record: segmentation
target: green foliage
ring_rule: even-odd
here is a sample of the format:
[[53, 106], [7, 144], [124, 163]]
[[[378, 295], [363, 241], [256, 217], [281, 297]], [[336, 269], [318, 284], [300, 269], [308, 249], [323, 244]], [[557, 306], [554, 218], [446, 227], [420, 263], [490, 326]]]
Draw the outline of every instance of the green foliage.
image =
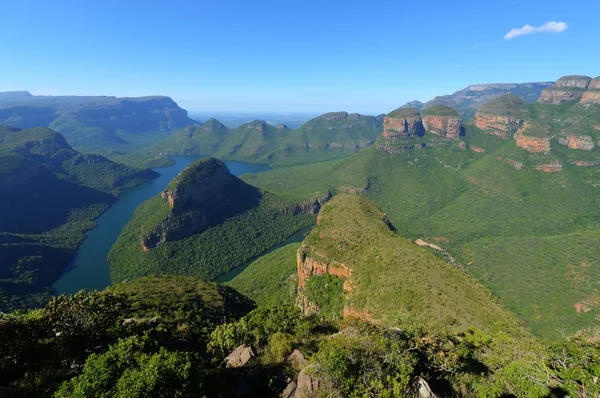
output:
[[148, 252], [144, 252], [140, 245], [140, 232], [158, 213], [155, 203], [160, 199], [151, 199], [141, 204], [136, 210], [133, 217], [123, 230], [119, 238], [109, 253], [111, 280], [118, 281], [153, 274], [168, 274], [191, 275], [207, 280], [211, 280], [252, 259], [284, 240], [299, 230], [313, 224], [316, 217], [309, 215], [282, 214], [281, 209], [290, 205], [290, 201], [284, 201], [272, 194], [264, 193], [257, 206], [226, 218], [221, 224], [212, 226], [203, 232], [179, 240], [166, 242]]
[[344, 304], [343, 279], [338, 277], [327, 274], [310, 276], [305, 283], [305, 294], [309, 301], [314, 304], [319, 308], [319, 313], [328, 318], [338, 318], [342, 317]]
[[177, 397], [190, 396], [193, 390], [198, 391], [198, 386], [193, 385], [192, 374], [192, 365], [193, 357], [189, 353], [171, 352], [162, 347], [156, 349], [147, 337], [133, 336], [122, 340], [110, 347], [105, 354], [91, 354], [86, 361], [81, 374], [62, 384], [58, 391], [53, 396], [58, 397], [124, 397], [162, 397], [166, 396]]
[[219, 325], [212, 334], [208, 347], [209, 351], [222, 355], [226, 355], [241, 344], [252, 345], [256, 347], [264, 347], [269, 344], [269, 340], [274, 334], [279, 333], [296, 336], [299, 340], [310, 338], [312, 329], [318, 325], [315, 319], [311, 317], [305, 318], [298, 308], [290, 306], [280, 306], [278, 307], [259, 307], [236, 322]]
[[419, 113], [418, 109], [416, 108], [403, 108], [401, 107], [389, 113], [387, 116], [393, 118], [405, 118], [418, 117]]
[[259, 306], [293, 305], [296, 297], [297, 281], [297, 274], [296, 253], [301, 244], [298, 243], [292, 243], [277, 249], [272, 252], [266, 254], [251, 262], [242, 272], [229, 282], [225, 283], [255, 301]]
[[342, 333], [319, 344], [319, 350], [311, 360], [320, 366], [315, 367], [315, 375], [324, 379], [329, 386], [335, 391], [337, 396], [350, 397], [363, 397], [367, 396], [388, 397], [407, 396], [417, 358], [409, 341], [404, 340], [397, 334], [385, 332], [378, 328], [362, 325], [361, 330], [346, 334]]
[[425, 109], [422, 112], [421, 111], [422, 115], [433, 116], [440, 116], [459, 117], [459, 115], [457, 111], [452, 108], [448, 106], [442, 105], [435, 105]]

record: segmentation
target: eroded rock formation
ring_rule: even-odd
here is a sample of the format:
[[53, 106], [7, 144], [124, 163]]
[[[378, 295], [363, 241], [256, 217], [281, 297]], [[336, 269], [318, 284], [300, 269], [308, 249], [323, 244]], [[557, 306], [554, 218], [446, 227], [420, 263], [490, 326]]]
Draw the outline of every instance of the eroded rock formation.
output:
[[583, 136], [568, 135], [564, 136], [559, 136], [559, 144], [566, 146], [571, 149], [589, 150], [593, 149], [595, 145], [592, 137], [588, 136]]
[[425, 134], [425, 130], [420, 113], [416, 108], [401, 108], [392, 112], [384, 118], [383, 129], [383, 137], [394, 138], [402, 136], [422, 136]]
[[572, 102], [580, 100], [583, 96], [585, 91], [590, 83], [592, 79], [586, 76], [573, 75], [571, 76], [566, 76], [562, 77], [552, 86], [543, 90], [538, 100], [539, 103], [545, 103], [558, 104], [566, 102]]
[[435, 134], [449, 138], [456, 138], [464, 135], [465, 130], [462, 124], [460, 117], [444, 116], [422, 115], [422, 121], [426, 132]]
[[549, 137], [544, 137], [532, 136], [527, 134], [532, 127], [529, 122], [525, 122], [515, 135], [516, 145], [532, 153], [541, 152], [547, 152], [551, 149]]
[[581, 104], [600, 104], [600, 77], [596, 77], [590, 82], [587, 89], [584, 93], [580, 101]]

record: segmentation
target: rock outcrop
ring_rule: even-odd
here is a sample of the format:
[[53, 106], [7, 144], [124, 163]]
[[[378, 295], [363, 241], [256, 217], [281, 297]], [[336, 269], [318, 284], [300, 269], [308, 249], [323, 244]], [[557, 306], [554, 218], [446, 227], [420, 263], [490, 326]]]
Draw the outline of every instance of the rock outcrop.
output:
[[486, 104], [477, 111], [475, 117], [475, 126], [486, 132], [505, 138], [511, 136], [516, 132], [523, 122], [524, 117], [523, 112], [524, 101], [520, 98], [511, 94], [507, 94], [492, 101]]
[[[206, 158], [193, 163], [184, 169], [167, 187], [161, 194], [161, 198], [169, 208], [166, 217], [156, 226], [141, 235], [142, 249], [146, 251], [156, 247], [165, 242], [179, 240], [191, 235], [200, 233], [224, 217], [256, 202], [260, 196], [259, 191], [243, 182], [231, 174], [223, 162], [214, 158]], [[243, 197], [243, 204], [237, 199]]]
[[581, 104], [600, 104], [600, 76], [593, 79], [589, 84], [580, 101]]
[[425, 134], [425, 130], [420, 113], [417, 108], [399, 108], [389, 114], [384, 118], [383, 129], [383, 137], [394, 138], [404, 136], [422, 136]]
[[465, 132], [460, 116], [454, 109], [443, 105], [438, 105], [431, 107], [422, 112], [422, 121], [426, 132], [454, 139], [460, 136], [464, 136]]
[[248, 346], [244, 345], [240, 345], [225, 358], [224, 362], [227, 368], [235, 368], [242, 367], [251, 360], [255, 356], [253, 350]]
[[541, 152], [547, 152], [551, 150], [550, 139], [546, 136], [527, 134], [534, 128], [531, 122], [525, 122], [515, 135], [516, 145], [532, 153]]
[[543, 103], [558, 104], [566, 102], [572, 102], [579, 101], [588, 87], [592, 79], [590, 77], [577, 75], [570, 76], [561, 77], [553, 86], [543, 90], [538, 100], [539, 103]]
[[571, 149], [589, 150], [593, 149], [595, 145], [592, 137], [588, 136], [565, 135], [559, 137], [559, 144], [567, 147]]

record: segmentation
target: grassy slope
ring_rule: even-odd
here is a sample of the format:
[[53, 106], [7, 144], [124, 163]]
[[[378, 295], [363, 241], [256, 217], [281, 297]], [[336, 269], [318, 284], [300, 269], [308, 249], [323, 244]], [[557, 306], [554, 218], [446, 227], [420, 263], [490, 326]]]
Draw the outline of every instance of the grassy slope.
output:
[[473, 326], [492, 332], [503, 331], [520, 333], [522, 329], [516, 318], [498, 304], [493, 296], [473, 279], [427, 250], [395, 234], [387, 225], [385, 216], [372, 201], [358, 195], [338, 195], [326, 204], [320, 213], [320, 222], [303, 243], [306, 255], [322, 261], [328, 259], [344, 264], [351, 269], [352, 290], [348, 296], [347, 303], [353, 308], [369, 314], [371, 318], [397, 327], [412, 324], [439, 327], [447, 326], [461, 331]]
[[255, 301], [257, 305], [264, 306], [293, 305], [296, 299], [297, 279], [297, 272], [296, 253], [301, 243], [291, 243], [262, 256], [255, 260], [243, 271], [232, 280], [225, 284], [232, 287], [244, 295]]
[[[435, 147], [392, 154], [370, 147], [351, 157], [341, 160], [278, 170], [246, 177], [246, 181], [273, 192], [286, 192], [298, 198], [314, 196], [314, 192], [323, 190], [344, 191], [340, 188], [370, 181], [370, 187], [366, 194], [381, 207], [401, 235], [413, 239], [421, 237], [436, 242], [451, 253], [510, 308], [523, 317], [534, 332], [546, 336], [559, 336], [563, 328], [569, 335], [585, 327], [595, 330], [597, 322], [591, 319], [600, 313], [600, 306], [590, 306], [588, 312], [577, 312], [574, 307], [576, 303], [600, 293], [600, 286], [569, 284], [568, 294], [550, 294], [565, 291], [564, 270], [583, 263], [588, 264], [592, 276], [600, 266], [597, 256], [579, 249], [581, 240], [593, 248], [600, 243], [595, 232], [599, 226], [600, 212], [598, 205], [597, 167], [579, 167], [569, 164], [567, 160], [598, 160], [598, 147], [591, 151], [571, 150], [559, 145], [556, 137], [552, 142], [553, 150], [548, 154], [531, 154], [515, 146], [513, 141], [487, 135], [468, 124], [466, 145], [486, 149], [484, 153], [458, 149], [458, 141], [447, 141]], [[560, 108], [550, 108], [552, 114], [565, 114], [574, 120], [585, 114], [590, 125], [598, 111]], [[534, 170], [537, 165], [549, 163], [558, 159], [563, 165], [562, 172], [550, 174]], [[547, 253], [549, 241], [561, 255], [549, 260]], [[516, 245], [514, 250], [503, 245], [507, 242], [528, 242], [528, 246]], [[507, 160], [522, 162], [522, 170], [516, 170]], [[540, 112], [549, 106], [533, 104], [530, 109]], [[548, 275], [543, 282], [534, 283], [542, 275]], [[540, 269], [559, 271], [540, 273]], [[589, 127], [585, 133], [595, 135]]]

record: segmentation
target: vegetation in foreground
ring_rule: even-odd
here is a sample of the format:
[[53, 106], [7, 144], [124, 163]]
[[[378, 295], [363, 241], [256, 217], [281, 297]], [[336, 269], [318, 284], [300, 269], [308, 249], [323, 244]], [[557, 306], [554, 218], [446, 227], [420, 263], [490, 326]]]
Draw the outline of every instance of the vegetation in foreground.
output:
[[[414, 395], [424, 381], [440, 396], [497, 397], [510, 395], [522, 397], [563, 396], [582, 397], [598, 395], [600, 391], [594, 380], [600, 375], [600, 351], [597, 345], [578, 338], [555, 344], [526, 338], [517, 338], [501, 332], [492, 334], [473, 329], [460, 333], [425, 328], [408, 332], [369, 324], [355, 318], [342, 321], [303, 315], [297, 308], [282, 306], [253, 308], [251, 303], [232, 289], [183, 277], [151, 277], [116, 285], [105, 291], [57, 297], [43, 309], [4, 315], [0, 318], [0, 384], [14, 389], [14, 396], [31, 397], [49, 396], [62, 397], [193, 397], [278, 396], [295, 381], [297, 395], [308, 391], [307, 386], [318, 385], [319, 394], [334, 397], [401, 397]], [[224, 366], [223, 359], [241, 344], [251, 348], [254, 354], [242, 367]]]

